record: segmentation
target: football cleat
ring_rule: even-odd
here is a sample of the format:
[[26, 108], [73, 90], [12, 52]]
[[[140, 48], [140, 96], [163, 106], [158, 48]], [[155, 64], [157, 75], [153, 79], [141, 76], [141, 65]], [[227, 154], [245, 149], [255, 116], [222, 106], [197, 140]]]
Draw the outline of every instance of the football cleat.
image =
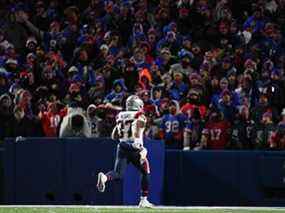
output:
[[148, 201], [146, 197], [142, 197], [140, 201], [139, 206], [141, 208], [152, 208], [155, 206], [153, 204]]
[[98, 191], [100, 192], [104, 192], [105, 190], [105, 184], [107, 180], [107, 176], [103, 173], [101, 171], [98, 175], [97, 186]]

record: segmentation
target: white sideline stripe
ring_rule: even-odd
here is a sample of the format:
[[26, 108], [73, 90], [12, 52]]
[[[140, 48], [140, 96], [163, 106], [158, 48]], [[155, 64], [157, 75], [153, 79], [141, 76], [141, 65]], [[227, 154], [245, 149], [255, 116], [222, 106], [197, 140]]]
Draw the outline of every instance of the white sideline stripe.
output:
[[[201, 207], [197, 206], [193, 207], [163, 206], [155, 206], [154, 209], [177, 210], [228, 210], [239, 210], [258, 211], [258, 210], [265, 211], [273, 211], [271, 210], [278, 211], [285, 211], [285, 207], [207, 207], [205, 206]], [[138, 208], [138, 206], [101, 206], [81, 205], [0, 205], [0, 209], [3, 208], [68, 208], [66, 209], [71, 208], [69, 209], [76, 208], [81, 208], [100, 209], [118, 209], [116, 208], [123, 209], [129, 209]]]

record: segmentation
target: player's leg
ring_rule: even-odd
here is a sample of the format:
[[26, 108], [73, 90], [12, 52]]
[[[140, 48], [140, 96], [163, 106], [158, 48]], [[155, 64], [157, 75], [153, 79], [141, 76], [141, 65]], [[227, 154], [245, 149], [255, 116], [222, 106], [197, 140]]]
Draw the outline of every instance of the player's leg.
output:
[[127, 165], [127, 160], [125, 155], [125, 151], [122, 148], [120, 144], [118, 144], [116, 154], [116, 158], [114, 168], [114, 170], [110, 171], [109, 172], [105, 174], [101, 172], [98, 174], [98, 178], [97, 185], [98, 191], [103, 192], [105, 191], [105, 186], [107, 181], [110, 181], [122, 178]]
[[152, 205], [147, 199], [149, 192], [150, 173], [150, 171], [149, 162], [147, 158], [143, 159], [141, 159], [141, 154], [140, 156], [139, 152], [135, 152], [137, 153], [134, 153], [130, 160], [131, 163], [140, 171], [141, 175], [141, 199], [139, 205], [141, 207], [153, 207], [153, 203]]

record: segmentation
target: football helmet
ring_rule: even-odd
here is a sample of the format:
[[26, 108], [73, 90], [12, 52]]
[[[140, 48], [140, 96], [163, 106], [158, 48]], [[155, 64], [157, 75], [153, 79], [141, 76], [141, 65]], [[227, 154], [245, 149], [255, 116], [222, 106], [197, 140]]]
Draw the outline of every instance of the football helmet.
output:
[[132, 95], [128, 97], [126, 101], [126, 110], [129, 111], [138, 111], [142, 109], [143, 109], [144, 104], [142, 100], [137, 96], [136, 95]]

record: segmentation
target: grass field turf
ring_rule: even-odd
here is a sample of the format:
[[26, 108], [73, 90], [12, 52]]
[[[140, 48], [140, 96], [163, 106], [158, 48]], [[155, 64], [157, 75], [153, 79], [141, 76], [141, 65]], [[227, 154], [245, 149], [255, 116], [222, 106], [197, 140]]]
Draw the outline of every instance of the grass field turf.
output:
[[83, 206], [82, 207], [78, 206], [69, 207], [59, 206], [61, 207], [53, 206], [44, 206], [46, 207], [37, 206], [19, 207], [21, 206], [14, 207], [10, 207], [6, 206], [4, 207], [0, 207], [0, 213], [163, 213], [206, 213], [270, 213], [268, 212], [278, 213], [285, 212], [285, 208], [250, 208], [228, 207], [208, 207], [210, 208], [204, 207], [192, 207], [194, 208], [188, 207], [184, 208], [180, 207], [176, 208], [177, 207], [157, 207], [153, 209], [143, 209], [135, 207], [117, 207]]

